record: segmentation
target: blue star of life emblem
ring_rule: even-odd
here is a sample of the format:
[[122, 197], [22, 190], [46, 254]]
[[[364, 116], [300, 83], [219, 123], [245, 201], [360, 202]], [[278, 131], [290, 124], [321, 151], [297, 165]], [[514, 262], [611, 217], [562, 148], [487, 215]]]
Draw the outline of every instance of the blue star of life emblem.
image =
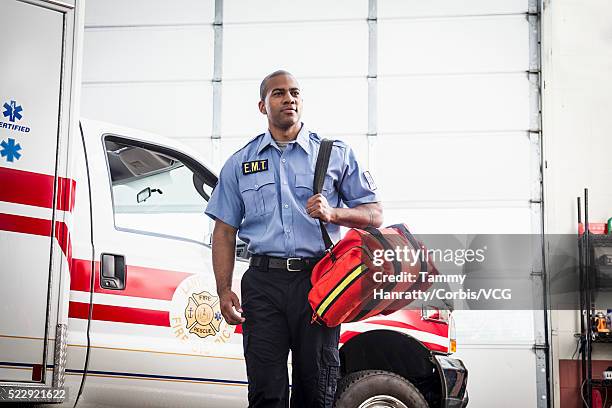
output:
[[3, 140], [0, 144], [1, 147], [0, 152], [1, 157], [6, 157], [7, 162], [12, 162], [16, 159], [20, 159], [21, 155], [18, 151], [22, 149], [19, 143], [15, 143], [15, 140], [9, 137], [8, 142]]
[[23, 110], [22, 106], [18, 105], [17, 105], [16, 101], [11, 100], [9, 104], [9, 102], [5, 102], [3, 106], [4, 108], [5, 109], [3, 113], [4, 117], [8, 117], [10, 122], [15, 122], [16, 120], [20, 120], [22, 119], [22, 115], [21, 113]]

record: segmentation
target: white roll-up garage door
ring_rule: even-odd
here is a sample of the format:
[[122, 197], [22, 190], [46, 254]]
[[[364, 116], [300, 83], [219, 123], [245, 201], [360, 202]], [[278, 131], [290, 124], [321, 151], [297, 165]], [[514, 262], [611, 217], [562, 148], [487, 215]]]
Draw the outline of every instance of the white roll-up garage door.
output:
[[[190, 143], [217, 166], [254, 136], [266, 130], [266, 119], [257, 110], [259, 82], [266, 74], [281, 68], [293, 72], [303, 87], [305, 124], [323, 136], [344, 139], [370, 167], [384, 200], [385, 223], [404, 221], [417, 233], [541, 233], [539, 100], [538, 85], [539, 60], [537, 2], [526, 0], [433, 0], [319, 0], [286, 2], [281, 0], [153, 1], [126, 1], [88, 0], [85, 45], [83, 111], [85, 116], [149, 130]], [[459, 357], [465, 361], [470, 373], [470, 407], [544, 407], [546, 371], [540, 345], [544, 342], [543, 312], [456, 312]]]

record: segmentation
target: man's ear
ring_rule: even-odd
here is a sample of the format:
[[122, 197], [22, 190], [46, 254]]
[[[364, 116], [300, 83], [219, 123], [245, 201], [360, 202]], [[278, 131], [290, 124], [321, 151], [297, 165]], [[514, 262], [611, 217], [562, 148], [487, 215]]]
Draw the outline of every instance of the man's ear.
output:
[[265, 115], [267, 115], [267, 112], [265, 106], [265, 102], [261, 100], [260, 100], [258, 104], [260, 112]]

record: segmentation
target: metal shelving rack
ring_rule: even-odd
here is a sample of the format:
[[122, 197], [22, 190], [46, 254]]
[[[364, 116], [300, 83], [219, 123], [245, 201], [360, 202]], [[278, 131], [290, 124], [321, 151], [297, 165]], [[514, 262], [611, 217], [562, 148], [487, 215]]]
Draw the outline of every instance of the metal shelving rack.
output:
[[[581, 368], [582, 380], [580, 389], [588, 408], [592, 408], [592, 393], [593, 387], [612, 387], [612, 380], [593, 379], [592, 366], [592, 352], [594, 343], [612, 343], [612, 333], [600, 333], [594, 330], [593, 318], [595, 305], [593, 293], [596, 288], [594, 285], [595, 277], [593, 250], [594, 246], [612, 246], [612, 236], [606, 235], [591, 234], [589, 230], [588, 211], [588, 189], [584, 189], [584, 233], [578, 237], [579, 259], [580, 294], [580, 309], [581, 317], [580, 322], [582, 351], [581, 356]], [[579, 196], [577, 200], [578, 212], [578, 222], [581, 223], [581, 201]]]

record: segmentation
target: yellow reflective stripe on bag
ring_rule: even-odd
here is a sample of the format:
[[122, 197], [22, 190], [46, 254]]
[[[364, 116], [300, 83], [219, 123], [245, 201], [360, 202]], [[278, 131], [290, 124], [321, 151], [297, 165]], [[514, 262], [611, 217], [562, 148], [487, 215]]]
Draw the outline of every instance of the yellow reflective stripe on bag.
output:
[[317, 309], [317, 314], [322, 317], [324, 314], [338, 296], [360, 275], [369, 269], [364, 264], [360, 264], [347, 275], [328, 295], [321, 303]]

